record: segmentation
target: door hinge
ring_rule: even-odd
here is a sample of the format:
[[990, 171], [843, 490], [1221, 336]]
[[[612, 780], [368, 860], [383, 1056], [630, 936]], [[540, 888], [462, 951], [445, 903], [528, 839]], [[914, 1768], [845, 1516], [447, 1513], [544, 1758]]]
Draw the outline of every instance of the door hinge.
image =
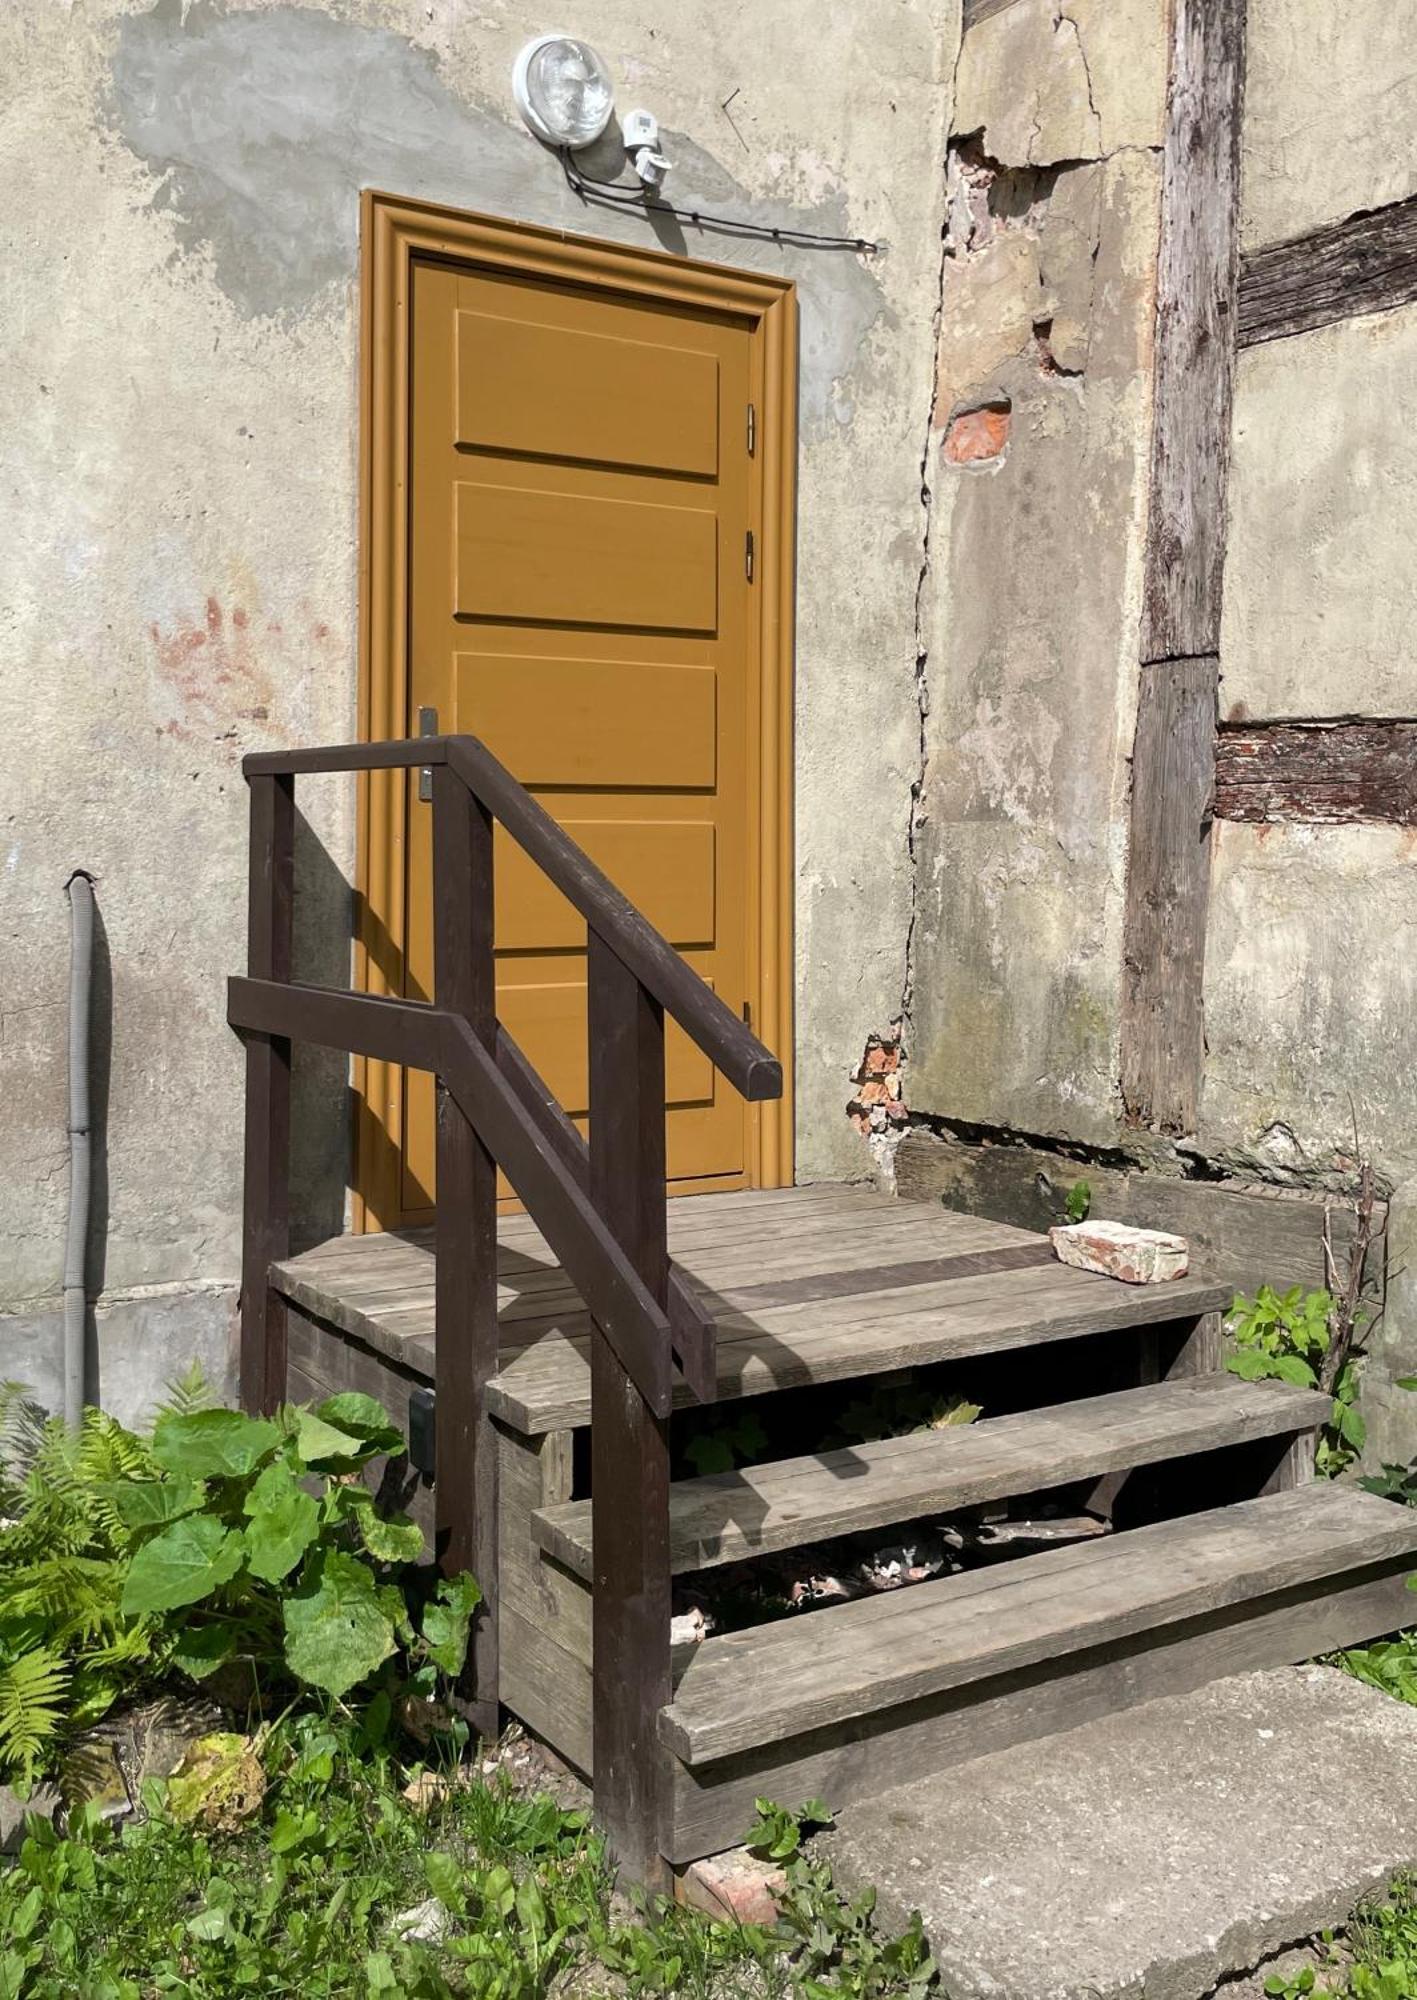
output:
[[755, 543], [753, 531], [749, 529], [746, 534], [745, 543], [745, 572], [747, 581], [751, 583], [754, 579], [755, 559]]
[[[431, 707], [420, 707], [418, 714], [418, 733], [420, 737], [432, 737], [439, 733], [438, 709]], [[432, 802], [432, 766], [420, 767], [418, 782], [418, 797], [421, 802]]]
[[746, 437], [748, 455], [755, 455], [756, 431], [756, 412], [754, 404], [748, 403], [747, 408]]

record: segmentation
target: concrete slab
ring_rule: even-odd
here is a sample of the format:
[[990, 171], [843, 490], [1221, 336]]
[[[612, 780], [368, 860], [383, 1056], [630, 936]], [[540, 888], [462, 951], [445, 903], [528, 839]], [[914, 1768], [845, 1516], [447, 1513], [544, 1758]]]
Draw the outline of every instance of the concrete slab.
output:
[[1362, 1897], [1417, 1860], [1417, 1711], [1330, 1668], [1309, 1666], [1237, 1676], [1185, 1696], [1140, 1706], [1045, 1741], [1027, 1743], [886, 1793], [851, 1810], [824, 1843], [842, 1888], [875, 1883], [883, 1920], [897, 1923], [919, 1907], [951, 2000], [1202, 2000], [1225, 1976], [1255, 1967], [1281, 1948], [1343, 1921]]

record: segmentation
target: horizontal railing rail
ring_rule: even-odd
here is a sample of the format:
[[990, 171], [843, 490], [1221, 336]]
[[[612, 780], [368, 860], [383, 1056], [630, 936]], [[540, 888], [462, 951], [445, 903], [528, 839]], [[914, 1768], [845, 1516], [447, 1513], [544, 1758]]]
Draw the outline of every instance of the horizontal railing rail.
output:
[[386, 743], [345, 745], [313, 750], [252, 754], [242, 764], [247, 777], [450, 766], [586, 921], [609, 943], [650, 993], [746, 1100], [763, 1102], [782, 1096], [782, 1066], [749, 1027], [716, 995], [600, 869], [478, 739], [470, 736], [447, 736]]
[[[748, 1102], [781, 1095], [781, 1066], [767, 1049], [478, 739], [460, 735], [250, 755], [243, 766], [252, 794], [248, 973], [229, 980], [228, 1022], [246, 1038], [247, 1070], [242, 1299], [242, 1393], [251, 1408], [270, 1409], [286, 1390], [286, 1308], [270, 1270], [289, 1250], [290, 1047], [305, 1041], [438, 1076], [435, 1345], [438, 1557], [446, 1567], [475, 1569], [487, 1601], [474, 1632], [471, 1710], [481, 1729], [497, 1723], [495, 1443], [484, 1392], [498, 1364], [495, 1190], [500, 1168], [580, 1295], [591, 1325], [593, 1506], [596, 1556], [593, 1678], [596, 1807], [624, 1864], [645, 1881], [659, 1876], [657, 1711], [670, 1699], [669, 1423], [676, 1365], [691, 1394], [703, 1402], [716, 1395], [715, 1330], [688, 1278], [667, 1257], [664, 1026], [672, 1018]], [[294, 779], [299, 775], [432, 769], [435, 992], [432, 1002], [329, 988], [293, 980]], [[493, 828], [497, 822], [586, 921], [590, 1127], [588, 1142], [495, 1015]]]

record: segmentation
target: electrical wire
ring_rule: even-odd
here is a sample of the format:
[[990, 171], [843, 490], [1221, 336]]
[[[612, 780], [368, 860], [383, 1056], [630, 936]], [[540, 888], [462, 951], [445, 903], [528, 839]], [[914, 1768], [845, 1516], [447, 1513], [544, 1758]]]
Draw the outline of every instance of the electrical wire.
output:
[[666, 214], [695, 227], [737, 237], [772, 241], [790, 247], [849, 250], [865, 255], [877, 255], [881, 247], [877, 241], [786, 227], [776, 227], [681, 206], [662, 199], [651, 202], [647, 191], [586, 175], [574, 163], [569, 149], [562, 147], [557, 150], [568, 187], [584, 201], [614, 208], [631, 208], [644, 215]]

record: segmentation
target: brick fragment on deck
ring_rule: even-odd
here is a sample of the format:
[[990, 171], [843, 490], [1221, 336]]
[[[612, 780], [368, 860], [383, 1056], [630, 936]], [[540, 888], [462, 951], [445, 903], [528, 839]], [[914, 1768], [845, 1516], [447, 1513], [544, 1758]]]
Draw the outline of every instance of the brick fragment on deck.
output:
[[1065, 1264], [1136, 1284], [1163, 1282], [1185, 1276], [1189, 1266], [1188, 1243], [1183, 1237], [1166, 1232], [1143, 1229], [1112, 1221], [1098, 1221], [1052, 1227], [1049, 1233], [1057, 1255]]

